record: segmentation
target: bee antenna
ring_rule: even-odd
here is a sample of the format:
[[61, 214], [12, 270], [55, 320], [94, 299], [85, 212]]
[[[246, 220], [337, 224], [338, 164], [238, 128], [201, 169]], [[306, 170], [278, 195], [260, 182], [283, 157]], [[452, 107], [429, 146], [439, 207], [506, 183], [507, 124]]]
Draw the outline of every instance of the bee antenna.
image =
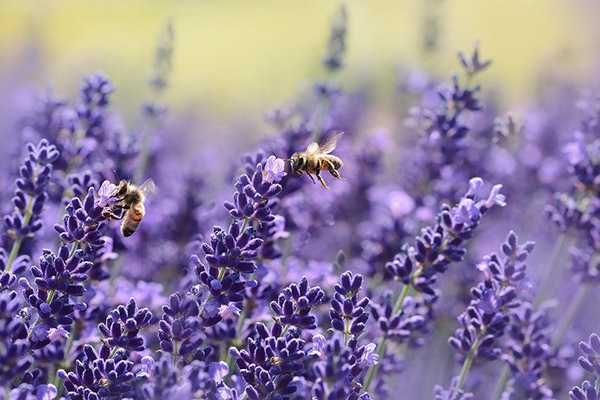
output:
[[113, 169], [113, 171], [115, 175], [116, 179], [117, 177], [116, 181], [119, 182], [120, 180], [117, 172], [116, 169]]

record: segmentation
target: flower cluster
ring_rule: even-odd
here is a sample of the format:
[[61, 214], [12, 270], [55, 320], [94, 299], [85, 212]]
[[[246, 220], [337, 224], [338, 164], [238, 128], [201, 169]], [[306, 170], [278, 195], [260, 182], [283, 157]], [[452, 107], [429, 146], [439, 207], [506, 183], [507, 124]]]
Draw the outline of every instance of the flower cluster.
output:
[[461, 389], [473, 361], [487, 362], [496, 360], [502, 352], [499, 346], [499, 340], [505, 333], [511, 317], [520, 303], [517, 295], [521, 287], [520, 283], [525, 277], [524, 271], [526, 267], [523, 263], [528, 257], [534, 246], [534, 242], [528, 242], [522, 245], [518, 244], [516, 235], [511, 231], [506, 241], [502, 246], [502, 257], [494, 253], [483, 261], [479, 266], [484, 275], [484, 280], [470, 290], [472, 298], [467, 310], [457, 318], [462, 325], [449, 340], [449, 344], [457, 351], [465, 357], [464, 364], [457, 382], [452, 391], [454, 395]]
[[[53, 169], [53, 164], [59, 156], [58, 149], [43, 138], [37, 145], [29, 143], [26, 147], [28, 155], [19, 170], [19, 177], [15, 181], [16, 189], [12, 201], [15, 211], [3, 218], [6, 235], [14, 240], [8, 260], [4, 261], [2, 271], [8, 272], [13, 271], [16, 275], [22, 272], [24, 265], [23, 258], [18, 259], [19, 251], [24, 239], [32, 236], [42, 228], [42, 221], [40, 217], [48, 197], [47, 188]], [[20, 268], [13, 269], [13, 264]]]
[[106, 318], [106, 322], [98, 325], [98, 329], [103, 337], [103, 347], [108, 347], [113, 353], [120, 348], [132, 351], [141, 351], [145, 349], [144, 339], [140, 335], [140, 330], [145, 327], [148, 326], [152, 317], [152, 313], [146, 308], [139, 309], [134, 298], [131, 298], [127, 305], [121, 305], [111, 312]]
[[203, 324], [200, 311], [201, 309], [196, 299], [189, 295], [181, 296], [178, 292], [169, 297], [169, 304], [162, 307], [164, 314], [159, 324], [159, 333], [160, 347], [163, 352], [173, 354], [173, 357], [181, 356], [185, 358], [190, 354], [195, 352], [194, 358], [204, 359], [207, 355], [201, 351], [201, 346], [204, 340], [201, 331]]
[[122, 397], [132, 393], [133, 389], [132, 381], [134, 377], [132, 370], [133, 362], [125, 359], [117, 360], [110, 357], [107, 346], [99, 353], [95, 351], [93, 347], [88, 345], [84, 346], [85, 361], [76, 360], [75, 372], [67, 372], [63, 370], [58, 370], [58, 375], [64, 382], [68, 396], [72, 399], [86, 399], [95, 400]]
[[280, 163], [269, 163], [268, 161], [264, 170], [262, 164], [257, 164], [251, 178], [246, 174], [241, 175], [235, 184], [236, 190], [232, 202], [227, 201], [224, 205], [229, 211], [231, 217], [237, 220], [254, 221], [261, 223], [273, 221], [275, 217], [272, 212], [269, 206], [269, 200], [277, 196], [282, 190], [282, 186], [274, 182], [282, 177], [282, 169]]
[[523, 302], [521, 306], [512, 313], [508, 332], [510, 339], [507, 345], [507, 353], [502, 355], [502, 360], [506, 362], [509, 366], [512, 377], [507, 386], [504, 399], [518, 398], [553, 399], [553, 394], [544, 371], [545, 366], [552, 356], [549, 333], [549, 322], [545, 310], [534, 311], [533, 306], [527, 302]]
[[438, 216], [436, 225], [422, 229], [421, 236], [416, 238], [416, 246], [397, 255], [394, 260], [385, 266], [390, 275], [408, 285], [412, 286], [416, 291], [425, 293], [432, 296], [436, 295], [433, 285], [436, 281], [438, 274], [445, 273], [451, 263], [461, 261], [467, 253], [463, 247], [465, 241], [472, 238], [475, 230], [481, 222], [482, 217], [495, 205], [506, 206], [504, 195], [499, 193], [502, 185], [494, 186], [486, 200], [475, 201], [474, 196], [484, 183], [480, 178], [472, 178], [469, 183], [470, 187], [465, 195], [455, 207], [443, 206]]
[[66, 210], [67, 214], [63, 217], [63, 225], [55, 224], [54, 228], [59, 234], [61, 240], [65, 243], [77, 243], [84, 244], [92, 248], [103, 244], [102, 233], [100, 229], [102, 221], [106, 220], [106, 216], [103, 214], [104, 208], [96, 201], [95, 194], [95, 190], [91, 186], [83, 202], [77, 197], [73, 198], [66, 206]]
[[271, 301], [270, 306], [275, 316], [274, 318], [277, 324], [284, 326], [284, 332], [291, 326], [301, 329], [314, 329], [317, 327], [316, 318], [311, 312], [313, 308], [320, 304], [324, 298], [324, 293], [320, 287], [310, 287], [307, 277], [303, 277], [298, 285], [294, 283], [282, 290], [276, 301]]
[[245, 392], [249, 398], [254, 400], [272, 398], [285, 398], [295, 393], [298, 387], [292, 383], [294, 375], [299, 375], [304, 368], [304, 361], [306, 354], [302, 349], [304, 345], [304, 340], [294, 337], [293, 333], [283, 334], [280, 324], [274, 324], [270, 332], [264, 325], [260, 323], [256, 325], [257, 339], [248, 338], [247, 348], [240, 351], [231, 347], [230, 352], [234, 357], [242, 377], [246, 383]]
[[600, 380], [600, 369], [598, 366], [598, 361], [600, 358], [600, 337], [595, 333], [590, 336], [588, 342], [580, 341], [579, 346], [581, 351], [584, 355], [579, 357], [578, 360], [579, 365], [587, 372], [592, 374], [596, 383], [595, 385], [587, 380], [583, 382], [581, 386], [575, 386], [569, 393], [572, 400], [597, 400], [600, 396], [600, 392], [597, 385]]
[[312, 389], [312, 397], [320, 400], [329, 398], [327, 394], [332, 394], [338, 398], [358, 399], [365, 400], [371, 398], [367, 392], [360, 396], [362, 386], [359, 382], [362, 373], [368, 368], [380, 362], [379, 355], [374, 352], [376, 346], [372, 343], [359, 347], [356, 338], [352, 338], [347, 344], [343, 344], [339, 338], [335, 337], [328, 341], [322, 335], [314, 335], [313, 340], [313, 348], [308, 354], [319, 357], [312, 367], [317, 378]]
[[350, 334], [357, 338], [364, 332], [365, 324], [369, 317], [369, 313], [365, 311], [369, 303], [369, 297], [360, 298], [358, 294], [362, 287], [363, 278], [360, 274], [355, 275], [348, 271], [341, 275], [340, 283], [336, 284], [334, 287], [335, 292], [334, 297], [331, 301], [331, 307], [329, 313], [331, 324], [333, 329], [344, 333], [347, 342]]

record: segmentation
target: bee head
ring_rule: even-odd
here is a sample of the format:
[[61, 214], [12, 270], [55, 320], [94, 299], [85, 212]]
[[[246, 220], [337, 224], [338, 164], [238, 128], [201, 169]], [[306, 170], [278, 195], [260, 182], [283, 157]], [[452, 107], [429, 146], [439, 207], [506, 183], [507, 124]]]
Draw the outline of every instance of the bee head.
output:
[[117, 188], [116, 197], [122, 198], [121, 197], [125, 196], [129, 189], [129, 182], [125, 180], [121, 180]]
[[305, 163], [305, 159], [298, 154], [299, 153], [294, 153], [290, 159], [290, 163], [291, 171], [292, 174], [296, 173], [302, 169], [304, 167]]

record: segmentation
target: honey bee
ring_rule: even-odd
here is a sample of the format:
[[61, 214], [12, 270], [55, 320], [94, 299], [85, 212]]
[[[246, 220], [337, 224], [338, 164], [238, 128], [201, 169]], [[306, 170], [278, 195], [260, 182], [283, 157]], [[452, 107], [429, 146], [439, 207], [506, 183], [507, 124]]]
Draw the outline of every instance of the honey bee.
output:
[[290, 157], [291, 174], [299, 174], [306, 173], [316, 185], [316, 182], [311, 174], [315, 174], [325, 188], [330, 189], [320, 175], [320, 170], [328, 170], [333, 177], [344, 180], [340, 175], [338, 171], [343, 165], [342, 161], [339, 157], [329, 154], [335, 149], [337, 141], [343, 134], [343, 132], [333, 134], [320, 145], [315, 142], [309, 144], [306, 151], [295, 153]]
[[[121, 226], [121, 231], [124, 237], [129, 237], [136, 231], [140, 224], [145, 213], [144, 201], [147, 196], [156, 193], [156, 187], [152, 179], [148, 179], [138, 187], [125, 180], [121, 180], [115, 191], [114, 195], [117, 199], [115, 203], [111, 206], [111, 210], [105, 210], [104, 216], [116, 219], [123, 219]], [[116, 215], [113, 211], [120, 210], [120, 215]]]

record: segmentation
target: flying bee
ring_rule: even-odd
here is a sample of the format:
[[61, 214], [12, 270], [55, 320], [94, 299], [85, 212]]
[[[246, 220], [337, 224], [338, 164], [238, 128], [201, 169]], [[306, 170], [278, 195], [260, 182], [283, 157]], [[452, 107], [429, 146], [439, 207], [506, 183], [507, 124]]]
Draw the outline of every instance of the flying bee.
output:
[[[145, 213], [144, 201], [147, 196], [156, 193], [156, 187], [152, 179], [148, 179], [138, 187], [125, 180], [121, 180], [114, 193], [116, 200], [109, 210], [104, 210], [104, 216], [116, 219], [123, 219], [121, 226], [121, 231], [124, 237], [130, 236], [136, 231], [140, 224]], [[113, 212], [120, 209], [120, 216]]]
[[309, 144], [306, 151], [295, 153], [290, 157], [291, 174], [299, 174], [306, 173], [316, 185], [316, 182], [311, 174], [315, 174], [325, 188], [330, 189], [320, 175], [320, 170], [328, 170], [332, 176], [338, 179], [345, 179], [340, 176], [338, 171], [343, 165], [342, 161], [339, 157], [329, 154], [335, 149], [337, 141], [343, 134], [343, 132], [333, 134], [320, 145], [315, 142]]

